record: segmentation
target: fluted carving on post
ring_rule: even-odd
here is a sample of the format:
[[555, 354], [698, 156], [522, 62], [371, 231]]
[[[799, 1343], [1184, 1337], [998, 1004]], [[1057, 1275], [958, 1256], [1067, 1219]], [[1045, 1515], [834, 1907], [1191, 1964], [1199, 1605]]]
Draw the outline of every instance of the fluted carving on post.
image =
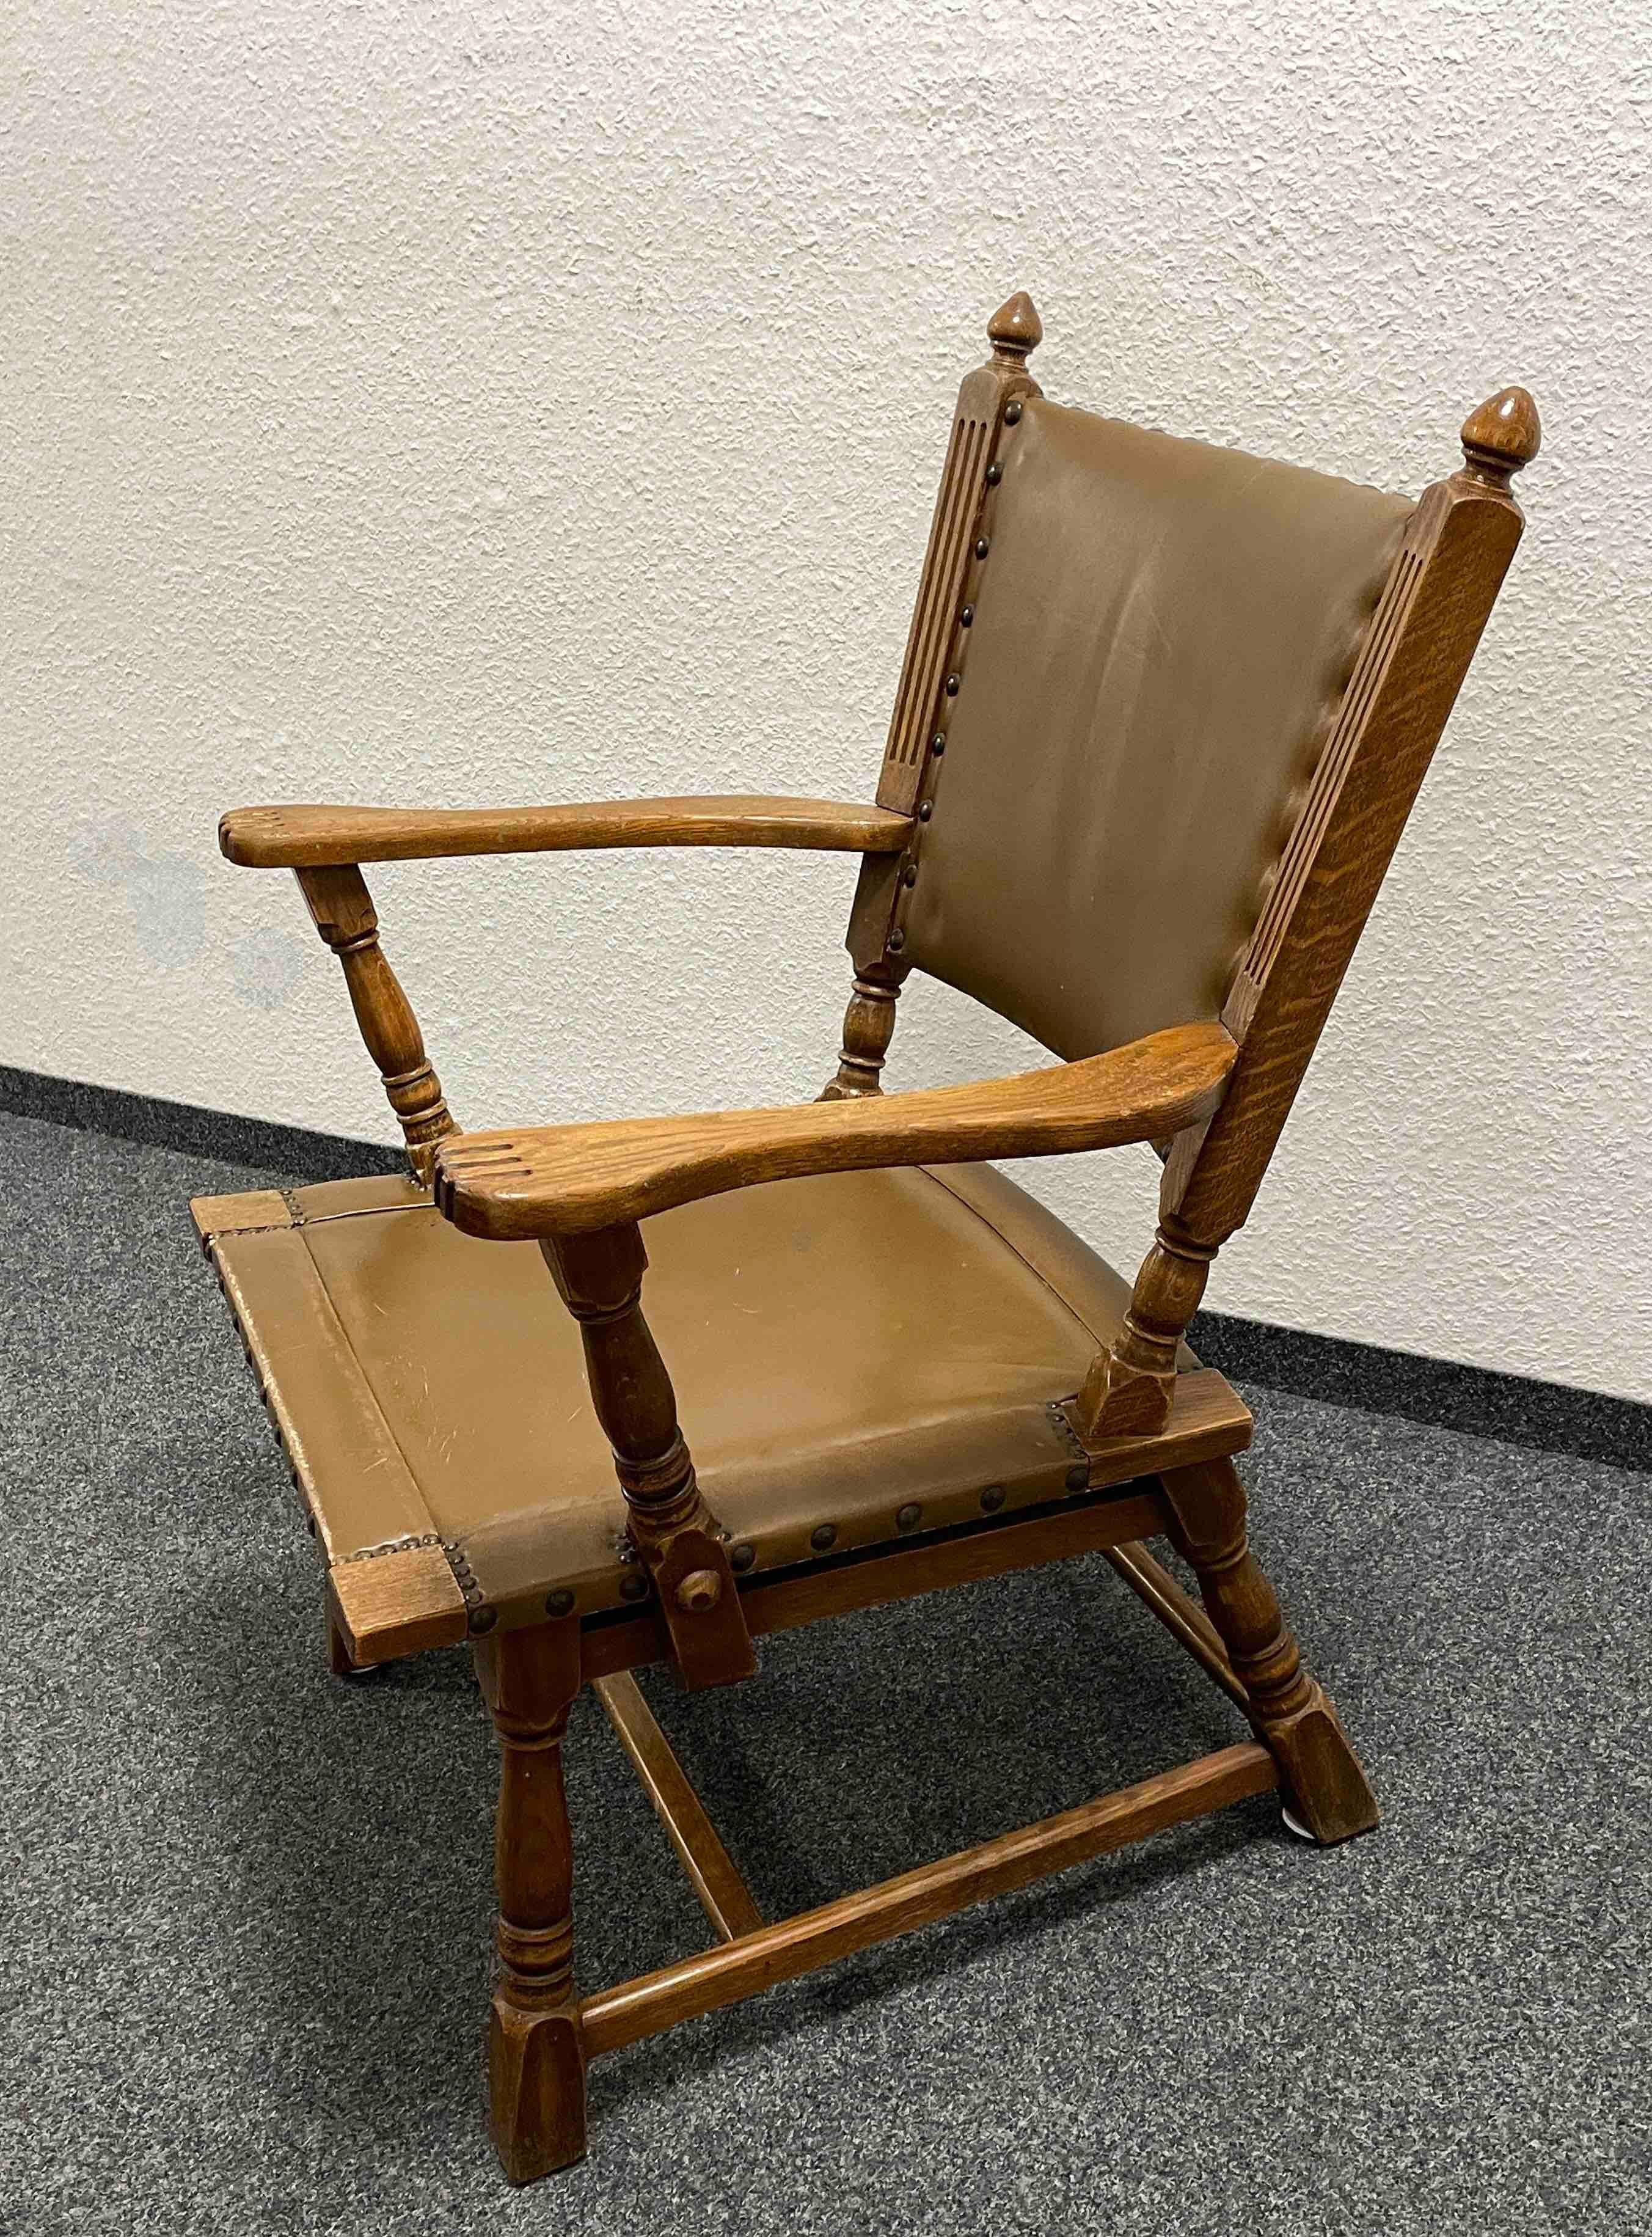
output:
[[303, 868], [295, 873], [319, 935], [339, 958], [364, 1042], [379, 1071], [388, 1099], [404, 1132], [410, 1165], [421, 1186], [430, 1186], [434, 1144], [457, 1130], [434, 1069], [427, 1057], [415, 1013], [379, 944], [378, 921], [368, 889], [358, 866]]

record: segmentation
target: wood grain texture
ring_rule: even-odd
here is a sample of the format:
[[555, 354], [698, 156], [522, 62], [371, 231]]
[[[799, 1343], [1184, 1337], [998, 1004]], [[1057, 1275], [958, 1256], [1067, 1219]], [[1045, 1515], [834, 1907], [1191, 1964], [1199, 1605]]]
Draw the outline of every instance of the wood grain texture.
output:
[[583, 2036], [591, 2056], [612, 2050], [926, 1924], [1273, 1787], [1277, 1775], [1266, 1749], [1248, 1741], [872, 1887], [585, 2000], [580, 2009]]
[[500, 1742], [501, 1768], [495, 1841], [497, 1973], [489, 2019], [488, 2058], [490, 2130], [502, 2169], [512, 2183], [525, 2183], [580, 2159], [586, 2149], [585, 2055], [573, 1976], [572, 1850], [563, 1774], [562, 1745], [581, 1679], [576, 1627], [550, 1622], [484, 1639], [477, 1648], [477, 1675]]
[[1473, 463], [1425, 492], [1410, 525], [1291, 840], [1222, 1013], [1242, 1046], [1228, 1096], [1201, 1138], [1168, 1164], [1161, 1204], [1189, 1236], [1219, 1245], [1247, 1217], [1521, 536], [1522, 512], [1495, 473]]
[[1162, 1137], [1214, 1108], [1234, 1058], [1234, 1043], [1219, 1024], [1178, 1026], [1099, 1056], [998, 1080], [912, 1092], [746, 1112], [471, 1134], [444, 1141], [435, 1161], [435, 1201], [464, 1231], [500, 1241], [570, 1234], [629, 1221], [726, 1190], [805, 1174], [1091, 1149]]
[[1161, 1482], [1166, 1526], [1178, 1551], [1195, 1570], [1210, 1624], [1219, 1636], [1248, 1704], [1247, 1713], [1276, 1760], [1300, 1814], [1317, 1840], [1329, 1846], [1374, 1828], [1379, 1813], [1368, 1782], [1326, 1695], [1306, 1670], [1271, 1583], [1248, 1546], [1246, 1491], [1230, 1460], [1224, 1459], [1164, 1471]]
[[1110, 1350], [1097, 1356], [1083, 1390], [1083, 1425], [1090, 1435], [1150, 1429], [1165, 1416], [1171, 1378], [1165, 1360], [1199, 1301], [1210, 1259], [1247, 1216], [1512, 557], [1524, 524], [1510, 478], [1537, 452], [1540, 432], [1536, 404], [1521, 388], [1504, 390], [1471, 414], [1462, 431], [1464, 465], [1419, 501], [1368, 626], [1296, 819], [1221, 1013], [1241, 1047], [1221, 1108], [1176, 1135], [1162, 1180], [1159, 1237], [1139, 1273], [1129, 1313]]
[[967, 374], [960, 387], [891, 723], [877, 798], [885, 807], [911, 815], [925, 794], [936, 757], [933, 741], [943, 734], [943, 678], [958, 664], [962, 634], [958, 619], [981, 564], [976, 551], [991, 489], [986, 478], [996, 460], [1006, 412], [1019, 400], [1042, 393], [1026, 369], [1028, 356], [1042, 336], [1042, 326], [1030, 296], [1017, 292], [995, 313], [987, 328], [993, 353], [987, 363]]
[[642, 1310], [641, 1289], [648, 1258], [636, 1225], [628, 1224], [545, 1242], [541, 1247], [560, 1296], [580, 1325], [592, 1405], [609, 1440], [627, 1510], [627, 1537], [651, 1578], [684, 1682], [692, 1689], [734, 1682], [755, 1673], [756, 1659], [736, 1589], [725, 1539], [700, 1491], [690, 1453], [680, 1429], [674, 1388]]
[[624, 1747], [715, 1932], [724, 1942], [760, 1930], [765, 1922], [747, 1885], [715, 1830], [698, 1795], [635, 1682], [628, 1673], [597, 1679], [594, 1687], [615, 1731]]
[[379, 943], [378, 918], [359, 868], [349, 866], [299, 869], [296, 874], [312, 917], [325, 944], [339, 957], [365, 1046], [378, 1067], [385, 1093], [403, 1132], [411, 1168], [420, 1185], [429, 1185], [432, 1145], [457, 1129], [433, 1066], [429, 1061], [415, 1013]]
[[1127, 1541], [1102, 1549], [1103, 1557], [1162, 1624], [1195, 1658], [1248, 1719], [1253, 1713], [1247, 1694], [1234, 1673], [1225, 1644], [1204, 1612], [1191, 1600], [1171, 1573], [1139, 1541]]
[[733, 795], [661, 798], [512, 808], [427, 809], [293, 804], [241, 808], [226, 813], [219, 825], [220, 848], [230, 861], [247, 867], [299, 868], [458, 856], [658, 846], [741, 847], [855, 852], [897, 852], [907, 838], [911, 819], [876, 806], [781, 796]]
[[[1198, 1369], [1181, 1376], [1169, 1425], [1154, 1438], [1116, 1439], [1087, 1463], [1092, 1487], [1058, 1504], [1001, 1519], [958, 1525], [911, 1541], [898, 1541], [791, 1573], [760, 1574], [741, 1586], [740, 1601], [754, 1638], [1083, 1554], [1163, 1532], [1166, 1523], [1162, 1496], [1146, 1485], [1156, 1471], [1234, 1455], [1249, 1447], [1254, 1424], [1241, 1399], [1215, 1369]], [[649, 1612], [620, 1623], [606, 1620], [586, 1627], [583, 1651], [586, 1679], [672, 1659], [671, 1637], [656, 1613]]]
[[469, 1620], [464, 1599], [440, 1544], [421, 1544], [342, 1562], [329, 1569], [327, 1581], [332, 1613], [354, 1667], [372, 1666], [415, 1653], [459, 1643], [468, 1635]]

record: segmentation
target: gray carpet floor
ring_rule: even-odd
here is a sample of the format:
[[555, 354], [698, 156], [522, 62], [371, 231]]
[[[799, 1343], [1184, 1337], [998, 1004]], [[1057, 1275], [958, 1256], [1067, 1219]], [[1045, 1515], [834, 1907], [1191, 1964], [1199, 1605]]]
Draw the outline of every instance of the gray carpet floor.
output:
[[[194, 1247], [184, 1199], [273, 1178], [24, 1118], [0, 1119], [6, 1290], [0, 1455], [5, 1540], [0, 1997], [0, 2230], [33, 2232], [821, 2232], [1562, 2233], [1652, 2229], [1652, 1821], [1646, 1475], [1263, 1389], [1250, 1466], [1257, 1544], [1372, 1774], [1386, 1817], [1377, 1835], [1331, 1853], [1293, 1841], [1265, 1797], [596, 2065], [589, 2162], [523, 2194], [502, 2185], [486, 2143], [478, 2051], [490, 1920], [491, 1740], [462, 1653], [340, 1685], [325, 1673], [313, 1554], [220, 1300]], [[770, 1915], [814, 1903], [1242, 1735], [1232, 1710], [1097, 1561], [1082, 1561], [772, 1640], [755, 1686], [691, 1700], [655, 1681], [651, 1696]], [[601, 1714], [582, 1704], [569, 1745], [581, 1980], [591, 1987], [703, 1944], [701, 1916]]]

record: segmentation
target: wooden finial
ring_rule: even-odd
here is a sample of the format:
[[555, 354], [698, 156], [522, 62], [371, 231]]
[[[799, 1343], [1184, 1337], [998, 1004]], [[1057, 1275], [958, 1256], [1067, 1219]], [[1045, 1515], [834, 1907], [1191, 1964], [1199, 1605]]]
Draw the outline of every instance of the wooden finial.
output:
[[1008, 363], [1022, 365], [1043, 338], [1042, 322], [1030, 296], [1023, 291], [1017, 291], [1003, 304], [990, 320], [987, 332], [997, 358]]
[[1470, 414], [1460, 432], [1466, 462], [1472, 471], [1501, 487], [1507, 488], [1513, 475], [1530, 462], [1540, 448], [1541, 432], [1539, 413], [1532, 396], [1523, 387], [1510, 386], [1490, 398]]

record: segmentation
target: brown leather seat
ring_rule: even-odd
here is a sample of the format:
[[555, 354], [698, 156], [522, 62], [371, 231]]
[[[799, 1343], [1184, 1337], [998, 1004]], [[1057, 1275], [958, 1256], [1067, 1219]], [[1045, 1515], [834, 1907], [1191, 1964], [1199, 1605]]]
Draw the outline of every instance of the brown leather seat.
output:
[[[1026, 366], [1042, 324], [1019, 293], [990, 322], [992, 357], [962, 383], [875, 805], [742, 796], [475, 811], [289, 806], [232, 811], [221, 831], [231, 860], [293, 869], [346, 985], [420, 1184], [376, 1180], [194, 1206], [328, 1553], [329, 1654], [339, 1673], [469, 1638], [501, 1745], [497, 1976], [487, 2039], [492, 2131], [507, 2175], [529, 2181], [584, 2153], [587, 2062], [964, 1907], [1274, 1786], [1316, 1842], [1346, 1841], [1378, 1822], [1372, 1789], [1247, 1541], [1244, 1401], [1181, 1344], [1218, 1250], [1246, 1218], [1522, 529], [1510, 478], [1538, 451], [1538, 414], [1524, 390], [1504, 389], [1464, 423], [1463, 467], [1411, 500], [1046, 403]], [[756, 1678], [756, 1640], [800, 1624], [1097, 1551], [1242, 1712], [1254, 1738], [779, 1924], [767, 1924], [632, 1675], [669, 1662], [691, 1688]], [[855, 970], [837, 1071], [814, 1104], [592, 1125], [459, 1131], [380, 939], [364, 862], [642, 844], [817, 847], [864, 857], [847, 943]], [[595, 1994], [575, 1988], [572, 1848], [560, 1758], [571, 1706], [594, 1686], [689, 1872], [719, 1945]], [[1132, 1287], [983, 1159], [1151, 1143], [1164, 1157], [1156, 1234]], [[1066, 1061], [1010, 1078], [885, 1097], [880, 1080], [899, 994], [916, 968], [987, 1003]], [[1195, 1574], [1201, 1606], [1144, 1542], [1162, 1535]]]
[[[672, 1368], [704, 1489], [746, 1566], [767, 1569], [982, 1514], [1042, 1502], [1085, 1485], [1083, 1455], [1055, 1409], [1121, 1324], [1129, 1284], [1041, 1206], [989, 1165], [831, 1174], [734, 1191], [663, 1213], [648, 1224], [650, 1316]], [[617, 1554], [627, 1521], [609, 1448], [590, 1405], [578, 1330], [556, 1295], [536, 1246], [477, 1242], [454, 1229], [412, 1183], [386, 1177], [202, 1204], [201, 1217], [332, 1564], [423, 1540], [440, 1540], [477, 1600], [496, 1610], [569, 1587], [584, 1613], [621, 1604], [628, 1570]]]

